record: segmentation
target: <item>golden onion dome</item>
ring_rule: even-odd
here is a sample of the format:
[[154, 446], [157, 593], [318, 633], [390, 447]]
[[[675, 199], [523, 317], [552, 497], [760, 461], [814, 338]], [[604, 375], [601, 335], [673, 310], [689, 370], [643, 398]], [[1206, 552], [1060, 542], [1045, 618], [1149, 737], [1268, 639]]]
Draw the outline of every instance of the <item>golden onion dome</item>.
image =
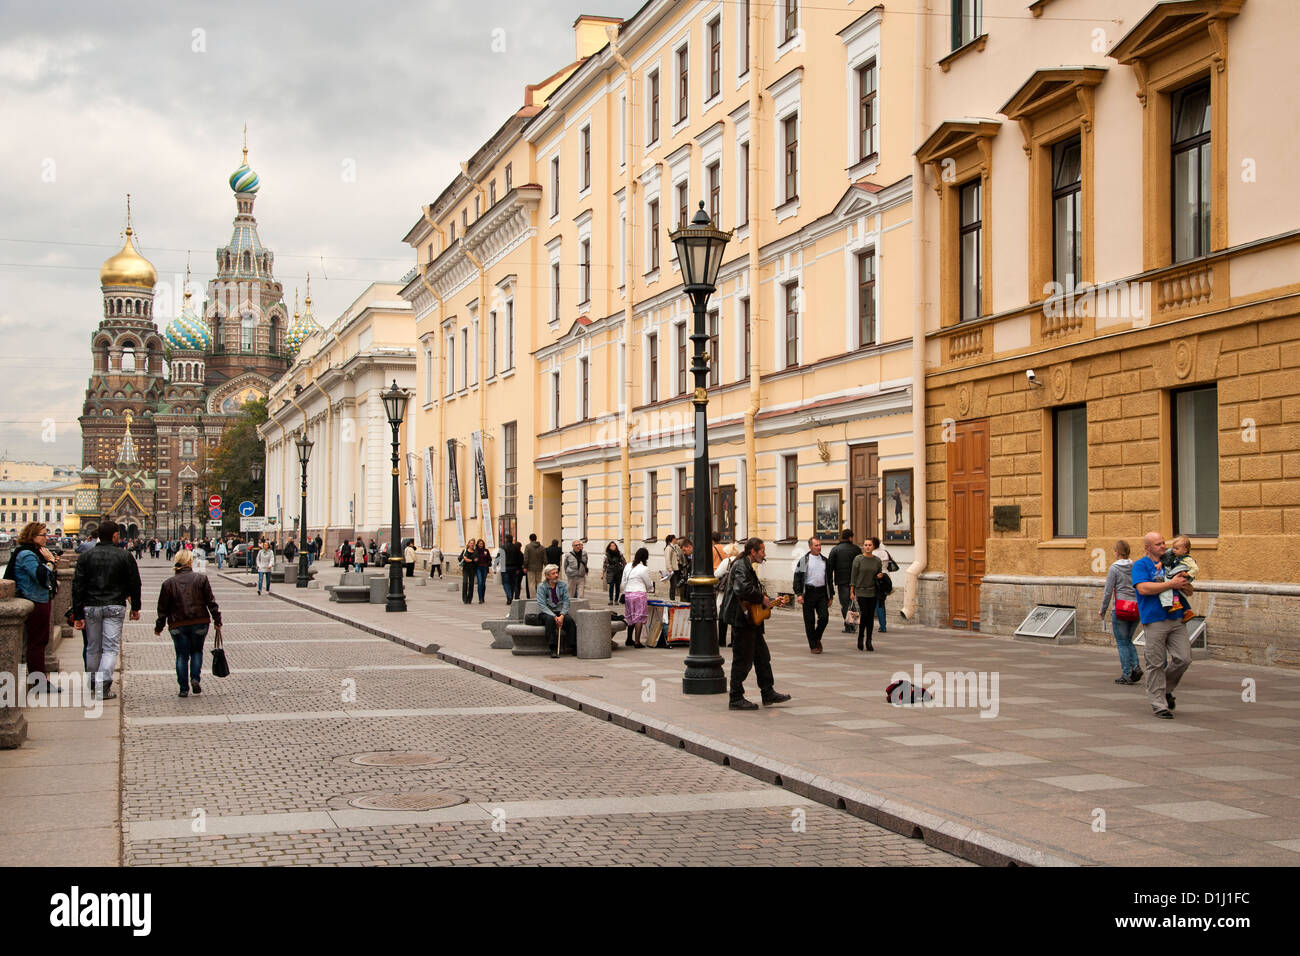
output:
[[157, 282], [157, 274], [152, 264], [135, 249], [132, 230], [129, 226], [126, 230], [126, 240], [122, 250], [103, 263], [100, 272], [101, 286], [133, 286], [152, 290]]

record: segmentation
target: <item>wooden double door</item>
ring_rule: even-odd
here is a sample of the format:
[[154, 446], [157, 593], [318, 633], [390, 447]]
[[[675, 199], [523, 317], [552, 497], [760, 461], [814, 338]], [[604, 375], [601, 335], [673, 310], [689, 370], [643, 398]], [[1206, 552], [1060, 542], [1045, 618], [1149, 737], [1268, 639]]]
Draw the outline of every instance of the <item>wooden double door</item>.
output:
[[878, 443], [873, 442], [849, 447], [850, 479], [850, 497], [848, 519], [848, 526], [854, 533], [854, 540], [859, 545], [872, 536], [881, 537], [881, 521], [879, 459]]
[[947, 496], [949, 608], [950, 624], [953, 628], [980, 630], [980, 585], [985, 572], [985, 548], [990, 526], [989, 493], [989, 434], [988, 419], [956, 423], [955, 441], [947, 443]]

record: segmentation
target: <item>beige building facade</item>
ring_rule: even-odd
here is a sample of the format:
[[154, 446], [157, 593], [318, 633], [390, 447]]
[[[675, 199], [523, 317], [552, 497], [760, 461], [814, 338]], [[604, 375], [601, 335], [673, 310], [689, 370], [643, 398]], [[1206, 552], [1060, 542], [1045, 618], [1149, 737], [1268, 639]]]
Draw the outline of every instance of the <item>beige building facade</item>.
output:
[[921, 579], [921, 619], [929, 623], [1011, 634], [1035, 603], [1075, 606], [1082, 639], [1109, 644], [1109, 626], [1099, 618], [1102, 584], [1116, 539], [1127, 540], [1138, 558], [1146, 531], [1188, 535], [1201, 572], [1192, 606], [1207, 616], [1210, 652], [1219, 657], [1265, 663], [1300, 663], [1293, 619], [1300, 608], [1300, 561], [1291, 545], [1300, 529], [1300, 307], [1300, 222], [1284, 191], [1300, 170], [1283, 99], [1298, 81], [1289, 42], [1300, 30], [1300, 7], [1254, 0], [1055, 0], [1031, 4], [1031, 17], [1020, 0], [990, 0], [967, 19], [931, 17], [921, 42], [923, 138], [917, 151], [917, 218], [926, 236], [916, 307], [926, 354], [927, 542]]
[[[600, 551], [612, 539], [628, 554], [645, 543], [661, 564], [664, 535], [689, 533], [694, 435], [687, 373], [690, 313], [668, 234], [702, 202], [722, 229], [734, 229], [709, 317], [711, 490], [715, 527], [727, 541], [758, 535], [772, 541], [766, 573], [776, 587], [788, 587], [792, 559], [814, 531], [836, 539], [841, 528], [881, 536], [898, 562], [911, 563], [918, 513], [910, 506], [916, 443], [911, 399], [919, 359], [913, 350], [912, 113], [914, 18], [859, 4], [802, 10], [799, 5], [650, 2], [626, 22], [581, 18], [575, 26], [577, 61], [539, 87], [421, 216], [406, 238], [420, 262], [403, 293], [414, 304], [421, 351], [417, 389], [431, 465], [434, 523], [444, 552], [468, 538], [535, 533], [545, 542], [585, 538]], [[473, 463], [483, 446], [484, 483]]]
[[[394, 382], [414, 395], [416, 383], [415, 337], [410, 305], [400, 295], [400, 284], [374, 282], [340, 316], [323, 328], [310, 321], [310, 294], [304, 323], [295, 315], [295, 326], [315, 329], [301, 340], [287, 373], [274, 384], [268, 396], [268, 421], [258, 428], [266, 447], [266, 516], [276, 517], [280, 542], [297, 533], [303, 475], [295, 442], [303, 430], [313, 444], [307, 468], [307, 530], [310, 537], [321, 534], [328, 557], [342, 540], [359, 537], [385, 542], [391, 537], [391, 476], [392, 434], [381, 396]], [[411, 499], [415, 479], [407, 458], [419, 427], [412, 414], [416, 406], [412, 399], [399, 434], [400, 472], [399, 503], [402, 537], [416, 536]]]

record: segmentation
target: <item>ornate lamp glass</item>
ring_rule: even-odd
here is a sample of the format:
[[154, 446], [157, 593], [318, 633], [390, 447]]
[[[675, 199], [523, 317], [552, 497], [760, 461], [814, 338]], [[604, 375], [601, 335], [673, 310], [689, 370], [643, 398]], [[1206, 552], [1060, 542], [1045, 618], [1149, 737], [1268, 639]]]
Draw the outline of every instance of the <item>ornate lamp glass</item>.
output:
[[732, 231], [724, 232], [714, 226], [705, 210], [705, 205], [702, 199], [696, 214], [690, 224], [670, 233], [670, 239], [675, 247], [685, 286], [689, 288], [693, 286], [715, 288], [718, 273], [726, 247], [732, 236]]
[[305, 466], [309, 461], [314, 442], [307, 438], [304, 432], [300, 432], [299, 436], [295, 442], [300, 463]]
[[390, 425], [399, 426], [404, 419], [405, 410], [411, 394], [406, 390], [398, 387], [394, 379], [390, 389], [383, 392], [382, 397], [385, 407], [387, 417]]

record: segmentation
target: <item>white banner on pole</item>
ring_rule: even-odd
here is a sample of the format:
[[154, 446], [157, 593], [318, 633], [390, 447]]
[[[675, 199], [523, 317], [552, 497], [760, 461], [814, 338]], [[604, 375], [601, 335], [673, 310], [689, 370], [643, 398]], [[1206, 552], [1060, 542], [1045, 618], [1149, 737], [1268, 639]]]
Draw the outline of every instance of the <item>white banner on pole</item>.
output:
[[473, 431], [472, 436], [472, 442], [474, 461], [476, 490], [479, 500], [484, 537], [486, 545], [489, 549], [495, 549], [496, 545], [495, 541], [494, 530], [490, 509], [490, 505], [481, 431]]
[[422, 547], [429, 548], [434, 546], [438, 537], [436, 499], [436, 483], [433, 470], [433, 447], [427, 447], [423, 453], [424, 488], [425, 496], [425, 518], [431, 530], [427, 540], [422, 540]]
[[448, 474], [450, 505], [457, 524], [460, 540], [460, 545], [462, 549], [466, 546], [467, 542], [461, 506], [456, 463], [456, 439], [447, 439]]
[[408, 510], [413, 531], [412, 538], [417, 541], [419, 537], [420, 519], [417, 497], [415, 471], [418, 456], [413, 452], [406, 453]]

